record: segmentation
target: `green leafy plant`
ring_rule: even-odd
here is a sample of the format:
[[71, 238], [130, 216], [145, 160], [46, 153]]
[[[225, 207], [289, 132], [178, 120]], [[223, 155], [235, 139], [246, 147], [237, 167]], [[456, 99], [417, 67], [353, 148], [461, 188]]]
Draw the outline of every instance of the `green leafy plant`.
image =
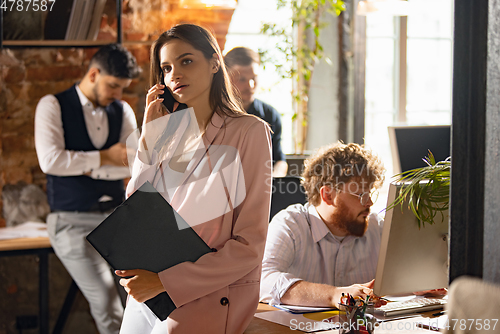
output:
[[294, 128], [294, 142], [295, 152], [303, 155], [307, 134], [308, 98], [315, 65], [323, 56], [323, 47], [320, 42], [320, 33], [328, 24], [320, 20], [325, 12], [338, 16], [346, 8], [343, 0], [277, 0], [277, 9], [291, 9], [292, 16], [291, 26], [284, 27], [274, 23], [264, 23], [261, 32], [270, 36], [279, 38], [276, 47], [284, 56], [285, 63], [277, 61], [264, 50], [259, 50], [263, 64], [272, 63], [282, 78], [291, 78], [294, 82], [292, 94], [296, 111], [293, 116]]
[[389, 205], [386, 210], [392, 209], [399, 205], [403, 208], [404, 203], [408, 203], [409, 208], [417, 218], [419, 229], [424, 223], [433, 224], [436, 216], [440, 214], [443, 221], [449, 209], [449, 198], [451, 161], [450, 157], [443, 161], [436, 162], [433, 154], [429, 151], [428, 157], [423, 158], [427, 166], [415, 169], [395, 175], [394, 180], [403, 184], [394, 202]]

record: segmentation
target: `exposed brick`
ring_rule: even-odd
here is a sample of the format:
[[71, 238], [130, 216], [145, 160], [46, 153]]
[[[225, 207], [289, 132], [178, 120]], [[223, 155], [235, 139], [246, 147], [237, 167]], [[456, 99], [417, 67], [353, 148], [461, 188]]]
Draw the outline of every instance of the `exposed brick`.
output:
[[[133, 79], [131, 85], [128, 87], [124, 89], [124, 95], [143, 95], [145, 96], [149, 87], [148, 84], [139, 78], [135, 79]], [[149, 71], [149, 68], [143, 68], [143, 74], [141, 75], [148, 76]]]
[[34, 100], [31, 99], [27, 102], [26, 106], [32, 113], [34, 115], [36, 108], [38, 104], [39, 100]]
[[[1, 190], [6, 183], [7, 185], [5, 178], [5, 171], [3, 169], [3, 165], [0, 171], [0, 192]], [[1, 201], [1, 197], [0, 195], [0, 199]], [[2, 165], [4, 164], [1, 164], [0, 166]]]
[[23, 174], [29, 175], [29, 182], [30, 184], [32, 179], [30, 169], [34, 166], [38, 164], [37, 156], [34, 150], [31, 152], [11, 152], [9, 153], [3, 152], [2, 159], [3, 160], [2, 167], [5, 172], [5, 179], [8, 183], [12, 183], [8, 176], [13, 175], [11, 171], [17, 169], [22, 170], [27, 169], [20, 174], [25, 175]]
[[69, 49], [59, 49], [56, 54], [55, 61], [56, 62], [61, 66], [65, 65], [74, 66], [80, 67], [83, 66], [84, 57], [83, 54], [83, 49], [71, 48]]
[[121, 98], [125, 101], [135, 110], [136, 108], [133, 107], [137, 106], [139, 99], [140, 98], [136, 96], [126, 95], [125, 95]]
[[90, 61], [93, 56], [98, 50], [99, 48], [95, 47], [97, 48], [87, 48], [83, 50], [84, 54], [84, 59], [86, 63], [90, 62]]
[[111, 43], [115, 43], [117, 38], [116, 33], [116, 31], [103, 31], [101, 30], [98, 35], [97, 39], [101, 41], [105, 41]]
[[6, 293], [9, 294], [14, 294], [18, 292], [18, 286], [15, 284], [11, 284], [7, 289]]
[[138, 65], [142, 65], [146, 64], [149, 66], [150, 51], [150, 47], [149, 45], [145, 45], [138, 48], [135, 48], [127, 47], [134, 56], [136, 58]]
[[225, 37], [220, 37], [222, 38], [217, 37], [217, 42], [219, 46], [220, 49], [223, 50], [224, 50], [226, 39]]
[[217, 20], [221, 22], [226, 22], [228, 27], [234, 13], [234, 10], [230, 9], [231, 10], [217, 10]]
[[26, 72], [23, 66], [15, 66], [7, 69], [7, 73], [5, 74], [4, 79], [6, 83], [17, 83], [23, 81], [25, 78]]
[[224, 38], [227, 33], [229, 26], [225, 23], [213, 22], [215, 23], [211, 23], [210, 25], [216, 35], [220, 35]]
[[[14, 102], [10, 104], [8, 109], [4, 114], [4, 119], [19, 119], [24, 120], [32, 118], [34, 113], [35, 113], [35, 108], [30, 107], [30, 105], [25, 103], [23, 100], [14, 100]], [[10, 131], [7, 129], [6, 127], [6, 131]]]
[[43, 66], [53, 63], [57, 50], [56, 48], [44, 48], [42, 49], [16, 49], [15, 52], [16, 58], [23, 62], [25, 66], [29, 67]]
[[8, 168], [10, 169], [6, 169], [5, 177], [9, 184], [14, 184], [20, 181], [25, 181], [26, 183], [31, 184], [32, 182], [32, 176], [30, 170], [26, 168]]
[[163, 30], [167, 30], [169, 29], [173, 26], [178, 23], [178, 22], [175, 17], [176, 16], [172, 16], [174, 15], [163, 18], [164, 24], [165, 29]]
[[36, 105], [40, 99], [44, 96], [48, 94], [55, 94], [63, 91], [71, 87], [78, 79], [68, 80], [50, 82], [41, 83], [43, 82], [36, 82], [28, 85], [28, 94], [30, 101]]
[[33, 127], [34, 125], [34, 114], [32, 117], [27, 119], [19, 118], [8, 118], [3, 120], [3, 137], [13, 134], [23, 136], [21, 135], [32, 134], [34, 131]]
[[108, 18], [108, 21], [109, 27], [116, 31], [117, 27], [117, 21], [116, 17], [112, 18]]
[[2, 143], [2, 147], [3, 153], [7, 153], [19, 151], [19, 152], [23, 152], [27, 151], [27, 152], [36, 150], [35, 149], [33, 132], [32, 130], [31, 134], [19, 135], [21, 134], [13, 134], [4, 136]]
[[12, 49], [1, 49], [0, 52], [0, 63], [4, 66], [16, 66], [20, 64], [21, 63], [14, 54]]
[[146, 36], [144, 33], [138, 32], [126, 32], [124, 35], [126, 41], [142, 41]]
[[16, 105], [12, 105], [12, 109], [8, 111], [8, 119], [21, 119], [28, 120], [32, 119], [35, 109], [20, 102], [17, 102]]
[[122, 30], [126, 32], [132, 30], [132, 23], [130, 17], [126, 15], [122, 15]]
[[84, 69], [79, 66], [46, 66], [44, 67], [27, 68], [27, 80], [35, 82], [54, 81], [59, 81], [71, 79], [75, 79], [76, 80], [82, 77], [84, 73]]
[[101, 20], [100, 27], [100, 29], [102, 29], [108, 26], [107, 20], [107, 16], [108, 15], [104, 14]]
[[6, 91], [6, 99], [8, 107], [8, 111], [12, 111], [12, 109], [16, 108], [20, 108], [20, 106], [25, 104], [28, 99], [29, 101], [29, 94], [28, 96], [29, 88], [30, 84], [25, 82], [20, 83], [12, 84], [7, 87], [11, 88]]
[[8, 92], [4, 89], [0, 89], [0, 117], [7, 109], [7, 100]]

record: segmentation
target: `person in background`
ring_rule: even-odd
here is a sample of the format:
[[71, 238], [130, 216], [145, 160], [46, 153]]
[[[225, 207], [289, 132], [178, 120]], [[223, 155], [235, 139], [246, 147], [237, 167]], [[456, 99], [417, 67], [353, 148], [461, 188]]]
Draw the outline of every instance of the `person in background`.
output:
[[260, 63], [260, 59], [258, 53], [246, 47], [236, 47], [229, 51], [224, 58], [225, 63], [229, 71], [230, 77], [233, 84], [239, 91], [243, 106], [247, 113], [255, 115], [263, 119], [271, 126], [272, 134], [272, 149], [273, 171], [273, 177], [281, 177], [286, 176], [288, 168], [285, 156], [281, 147], [281, 138], [282, 128], [280, 115], [276, 109], [260, 100], [254, 98], [254, 96], [258, 81], [257, 76]]
[[53, 249], [89, 303], [92, 316], [100, 333], [118, 333], [123, 315], [123, 307], [109, 266], [84, 238], [124, 199], [124, 178], [131, 176], [127, 164], [125, 141], [137, 127], [134, 111], [126, 102], [120, 101], [123, 90], [141, 73], [135, 59], [129, 51], [116, 43], [99, 48], [90, 61], [88, 69], [82, 80], [67, 90], [54, 95], [46, 95], [37, 104], [35, 118], [35, 145], [41, 170], [47, 175], [47, 196], [51, 211], [47, 218], [48, 231]]
[[[385, 170], [379, 158], [369, 150], [357, 144], [344, 144], [339, 142], [322, 148], [314, 155], [305, 161], [305, 169], [303, 173], [303, 183], [308, 199], [307, 205], [298, 204], [292, 205], [278, 213], [272, 220], [269, 227], [261, 277], [260, 300], [274, 305], [285, 304], [307, 306], [337, 307], [343, 293], [364, 298], [368, 295], [373, 295], [372, 291], [381, 239], [383, 221], [375, 214], [370, 214], [370, 208], [376, 199], [376, 191], [383, 183]], [[386, 302], [379, 301], [380, 305]]]

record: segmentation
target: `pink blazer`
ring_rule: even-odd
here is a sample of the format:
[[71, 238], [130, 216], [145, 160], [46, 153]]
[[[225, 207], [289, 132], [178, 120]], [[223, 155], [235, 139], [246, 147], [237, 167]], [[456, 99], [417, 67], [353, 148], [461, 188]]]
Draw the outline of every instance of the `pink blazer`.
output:
[[[182, 177], [185, 181], [182, 186], [164, 195], [174, 208], [193, 228], [206, 243], [218, 251], [202, 256], [196, 263], [185, 262], [163, 271], [159, 273], [161, 282], [177, 307], [166, 320], [169, 333], [232, 333], [243, 333], [253, 316], [258, 304], [261, 267], [269, 219], [271, 187], [271, 142], [269, 128], [266, 123], [255, 117], [247, 115], [235, 118], [218, 116], [215, 112], [203, 138], [206, 147], [224, 147], [237, 154], [229, 160], [240, 160], [231, 168], [221, 168], [228, 154], [220, 155], [221, 150], [211, 150], [203, 156], [195, 154]], [[153, 182], [156, 166], [146, 164], [137, 159], [134, 163], [132, 178], [127, 187], [128, 196], [146, 181]], [[218, 184], [214, 180], [221, 180], [219, 186], [203, 187], [203, 183], [190, 181], [207, 176], [199, 173], [204, 167], [211, 171], [220, 170], [206, 179], [214, 178], [210, 184]], [[209, 211], [209, 206], [226, 206], [222, 215], [215, 217]], [[209, 221], [192, 223], [198, 218], [203, 216], [206, 211]]]

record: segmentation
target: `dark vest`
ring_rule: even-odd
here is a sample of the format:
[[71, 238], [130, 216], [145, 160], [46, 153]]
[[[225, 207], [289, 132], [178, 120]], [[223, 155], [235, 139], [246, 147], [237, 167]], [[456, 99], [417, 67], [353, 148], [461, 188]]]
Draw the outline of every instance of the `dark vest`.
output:
[[[78, 211], [82, 212], [95, 211], [107, 211], [119, 205], [124, 200], [124, 187], [123, 180], [112, 181], [96, 180], [84, 175], [76, 176], [56, 176], [47, 174], [47, 196], [52, 211]], [[61, 108], [61, 114], [64, 133], [65, 149], [75, 151], [93, 151], [97, 150], [91, 142], [86, 126], [82, 107], [75, 86], [56, 95]], [[119, 142], [123, 116], [123, 106], [119, 101], [115, 101], [105, 108], [108, 117], [109, 131], [108, 139], [102, 149], [106, 149]], [[99, 203], [99, 199], [104, 195], [111, 196], [112, 201]]]

